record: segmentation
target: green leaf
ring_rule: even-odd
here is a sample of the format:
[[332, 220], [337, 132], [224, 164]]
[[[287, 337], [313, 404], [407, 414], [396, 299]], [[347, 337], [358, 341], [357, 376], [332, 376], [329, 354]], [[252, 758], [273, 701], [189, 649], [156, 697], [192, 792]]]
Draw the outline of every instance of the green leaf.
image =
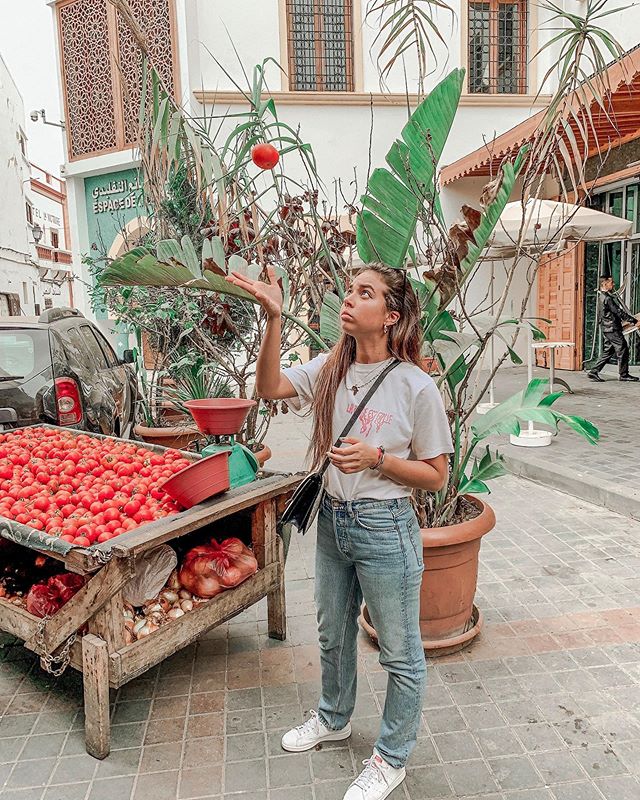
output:
[[548, 425], [556, 429], [561, 421], [593, 445], [598, 441], [599, 431], [592, 423], [580, 417], [562, 414], [551, 407], [564, 393], [545, 395], [545, 391], [548, 384], [547, 380], [538, 378], [531, 381], [525, 388], [475, 420], [471, 427], [476, 443], [494, 434], [519, 434], [521, 429], [520, 423], [530, 421]]
[[341, 302], [337, 295], [327, 292], [324, 296], [320, 316], [320, 334], [323, 339], [331, 344], [337, 343], [342, 334], [339, 317]]
[[356, 243], [359, 256], [364, 262], [379, 261], [391, 267], [400, 268], [404, 266], [409, 248], [415, 233], [418, 219], [426, 203], [433, 204], [436, 192], [435, 172], [454, 119], [462, 89], [465, 71], [456, 69], [440, 82], [413, 113], [402, 131], [402, 141], [393, 142], [385, 160], [393, 172], [381, 168], [374, 170], [368, 181], [366, 192], [362, 199], [363, 209], [356, 219]]

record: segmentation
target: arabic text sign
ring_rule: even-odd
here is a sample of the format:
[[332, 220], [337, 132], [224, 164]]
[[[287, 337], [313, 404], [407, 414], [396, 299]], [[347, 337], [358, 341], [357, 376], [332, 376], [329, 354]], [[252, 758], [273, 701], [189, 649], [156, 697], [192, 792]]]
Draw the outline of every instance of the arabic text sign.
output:
[[117, 180], [111, 180], [103, 186], [96, 186], [92, 189], [91, 196], [93, 201], [92, 206], [93, 213], [97, 215], [102, 213], [135, 208], [141, 203], [140, 184], [137, 178], [133, 180], [124, 178]]

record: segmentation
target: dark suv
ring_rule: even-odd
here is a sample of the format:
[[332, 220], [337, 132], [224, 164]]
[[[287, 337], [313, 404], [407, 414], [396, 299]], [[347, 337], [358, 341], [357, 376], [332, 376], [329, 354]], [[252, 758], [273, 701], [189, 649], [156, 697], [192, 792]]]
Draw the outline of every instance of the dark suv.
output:
[[137, 397], [137, 383], [134, 371], [129, 365], [133, 362], [133, 351], [125, 351], [123, 360], [119, 359], [102, 333], [76, 309], [54, 308], [43, 312], [39, 318], [15, 317], [0, 317], [0, 429], [36, 424], [43, 422], [125, 437], [131, 436]]

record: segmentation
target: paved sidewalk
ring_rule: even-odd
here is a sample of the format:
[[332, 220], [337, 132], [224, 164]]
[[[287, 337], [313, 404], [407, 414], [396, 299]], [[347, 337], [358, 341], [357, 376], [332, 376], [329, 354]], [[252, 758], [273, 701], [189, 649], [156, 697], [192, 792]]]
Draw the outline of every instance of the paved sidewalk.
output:
[[[549, 447], [539, 448], [527, 448], [510, 445], [506, 436], [500, 437], [496, 441], [512, 472], [640, 520], [640, 456], [638, 452], [637, 437], [640, 426], [640, 383], [620, 383], [614, 373], [603, 373], [606, 383], [595, 383], [587, 378], [586, 373], [559, 371], [558, 376], [568, 382], [574, 393], [558, 399], [555, 407], [565, 413], [579, 415], [592, 421], [600, 430], [601, 440], [597, 446], [591, 445], [563, 425]], [[496, 380], [496, 400], [500, 402], [526, 386], [526, 367], [502, 369]], [[548, 369], [535, 368], [533, 376], [548, 378]], [[555, 391], [563, 389], [557, 385]], [[546, 426], [536, 424], [540, 429]]]
[[[492, 499], [499, 525], [483, 542], [477, 603], [483, 608], [488, 624], [468, 652], [431, 663], [420, 738], [405, 784], [391, 796], [416, 800], [474, 797], [478, 800], [637, 800], [640, 795], [640, 524], [518, 478], [498, 481]], [[289, 637], [284, 643], [267, 639], [264, 602], [132, 682], [113, 695], [113, 752], [101, 763], [84, 753], [80, 679], [73, 671], [54, 681], [40, 671], [33, 655], [6, 639], [0, 653], [0, 783], [2, 800], [32, 800], [222, 798], [226, 800], [338, 800], [370, 751], [378, 728], [386, 680], [375, 649], [363, 634], [360, 639], [360, 680], [351, 741], [324, 746], [308, 754], [284, 754], [278, 740], [317, 700], [319, 676], [312, 594], [314, 533], [293, 539], [287, 569]]]

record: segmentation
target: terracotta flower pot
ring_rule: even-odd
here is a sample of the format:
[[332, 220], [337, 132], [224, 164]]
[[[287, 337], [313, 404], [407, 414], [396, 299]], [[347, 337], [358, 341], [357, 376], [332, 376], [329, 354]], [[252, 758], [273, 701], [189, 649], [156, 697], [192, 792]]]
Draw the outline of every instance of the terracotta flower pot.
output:
[[165, 427], [151, 427], [140, 425], [136, 425], [133, 432], [147, 443], [175, 449], [184, 449], [203, 436], [200, 432], [194, 425], [185, 425]]
[[272, 451], [268, 446], [263, 444], [262, 448], [254, 453], [254, 455], [260, 466], [260, 468], [263, 468], [266, 461], [272, 457]]
[[[482, 536], [490, 532], [495, 524], [495, 514], [489, 505], [477, 497], [469, 495], [465, 498], [482, 512], [474, 518], [458, 524], [440, 528], [422, 529], [423, 555], [425, 566], [420, 595], [420, 628], [424, 649], [429, 656], [447, 655], [462, 649], [479, 633], [482, 626], [482, 614], [473, 604], [477, 583], [479, 550]], [[377, 639], [365, 606], [359, 622], [372, 638]]]

